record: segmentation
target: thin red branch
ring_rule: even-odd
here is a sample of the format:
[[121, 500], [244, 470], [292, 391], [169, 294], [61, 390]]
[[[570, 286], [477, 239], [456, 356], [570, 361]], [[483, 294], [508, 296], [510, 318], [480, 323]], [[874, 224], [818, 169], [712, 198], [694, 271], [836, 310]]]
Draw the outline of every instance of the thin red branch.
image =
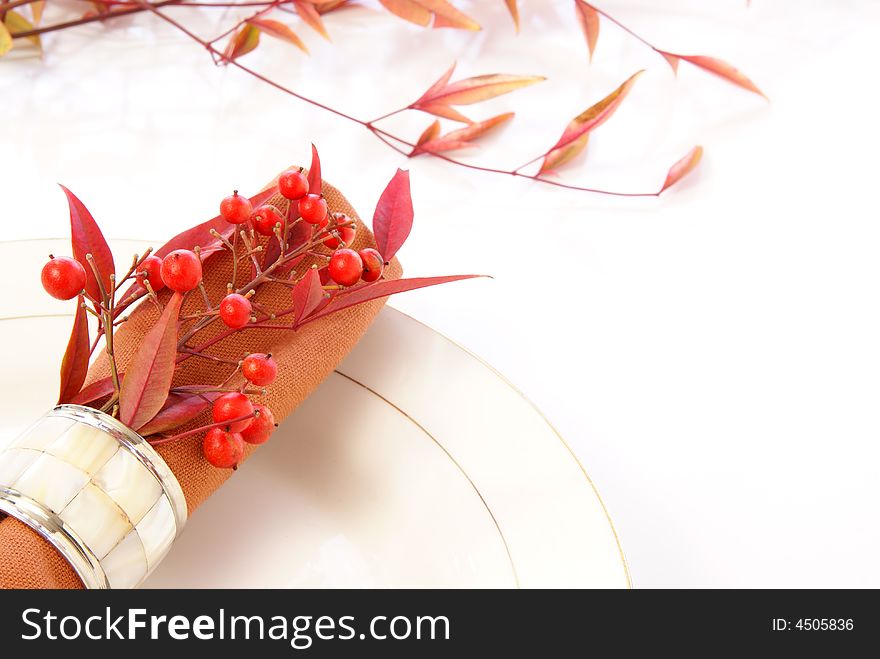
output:
[[201, 433], [214, 428], [230, 426], [236, 423], [247, 419], [254, 418], [260, 413], [256, 410], [250, 414], [220, 422], [205, 425], [174, 435], [152, 440], [148, 440], [152, 446], [156, 446], [179, 440], [192, 435]]
[[[275, 0], [235, 2], [202, 3], [191, 0], [163, 0], [151, 3], [144, 0], [111, 0], [111, 4], [128, 8], [102, 15], [77, 20], [13, 34], [15, 39], [144, 11], [150, 12], [174, 27], [207, 50], [215, 61], [229, 65], [282, 92], [312, 106], [364, 127], [378, 139], [397, 152], [409, 158], [412, 154], [399, 144], [414, 150], [415, 144], [374, 125], [378, 121], [406, 111], [409, 107], [393, 111], [371, 121], [365, 121], [319, 101], [305, 96], [275, 81], [234, 59], [229, 59], [213, 45], [219, 39], [230, 34], [249, 20], [286, 3], [291, 0]], [[194, 5], [227, 7], [250, 6], [265, 7], [253, 15], [236, 23], [232, 28], [210, 41], [201, 38], [178, 21], [159, 10], [172, 5], [190, 6]], [[424, 153], [453, 165], [479, 172], [511, 176], [570, 190], [620, 197], [657, 197], [661, 192], [622, 192], [571, 184], [546, 178], [539, 175], [524, 174], [520, 171], [524, 166], [511, 170], [473, 164], [437, 152], [425, 151]], [[657, 52], [661, 51], [605, 12], [591, 5], [596, 11]]]

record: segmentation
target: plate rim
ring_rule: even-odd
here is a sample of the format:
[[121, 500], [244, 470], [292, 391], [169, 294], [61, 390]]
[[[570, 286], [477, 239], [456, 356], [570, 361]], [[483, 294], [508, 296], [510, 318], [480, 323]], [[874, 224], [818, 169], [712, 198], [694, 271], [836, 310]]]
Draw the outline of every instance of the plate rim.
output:
[[[531, 408], [553, 433], [574, 461], [598, 501], [612, 534], [624, 572], [627, 590], [634, 588], [631, 572], [618, 532], [607, 506], [592, 478], [573, 449], [543, 411], [518, 387], [498, 369], [482, 357], [435, 328], [401, 310], [389, 302], [384, 307], [442, 338], [446, 343], [456, 348], [485, 368], [515, 393]], [[338, 367], [333, 371], [356, 384], [377, 397], [410, 420], [442, 450], [466, 479], [480, 499], [497, 529], [510, 562], [516, 587], [520, 588], [519, 577], [506, 539], [493, 512], [470, 476], [442, 444], [416, 420], [392, 402], [356, 378], [340, 371]], [[47, 318], [72, 317], [72, 313], [31, 314], [16, 316], [0, 316], [0, 322], [38, 318]], [[7, 240], [0, 240], [0, 245], [40, 242], [50, 242], [67, 241], [68, 237], [36, 237]], [[155, 242], [145, 239], [115, 237], [108, 240], [148, 245]]]
[[[548, 427], [564, 447], [577, 466], [586, 480], [597, 499], [610, 528], [619, 554], [626, 579], [627, 590], [634, 587], [628, 562], [611, 515], [597, 487], [584, 466], [572, 448], [542, 410], [520, 389], [495, 367], [483, 358], [435, 328], [405, 312], [390, 303], [386, 303], [385, 307], [434, 333], [485, 367], [503, 383], [523, 399]], [[365, 387], [372, 392], [365, 384], [357, 383]], [[393, 406], [395, 405], [388, 401]]]

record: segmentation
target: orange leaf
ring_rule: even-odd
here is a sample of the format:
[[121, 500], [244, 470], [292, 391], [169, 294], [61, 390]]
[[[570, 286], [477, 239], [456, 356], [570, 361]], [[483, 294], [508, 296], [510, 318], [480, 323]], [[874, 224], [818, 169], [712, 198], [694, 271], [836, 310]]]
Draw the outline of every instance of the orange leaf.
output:
[[[9, 33], [14, 34], [33, 30], [34, 26], [30, 21], [17, 11], [8, 11], [5, 16], [3, 22]], [[42, 50], [40, 35], [38, 34], [27, 37], [28, 40], [41, 50]]]
[[501, 74], [492, 74], [468, 78], [449, 84], [455, 65], [454, 65], [420, 97], [410, 107], [432, 114], [464, 123], [473, 123], [469, 119], [450, 106], [472, 104], [511, 92], [515, 90], [544, 80], [545, 78], [537, 76], [520, 76]]
[[234, 60], [254, 50], [259, 45], [260, 32], [259, 28], [247, 22], [239, 31], [232, 36], [224, 52], [224, 58], [228, 60]]
[[84, 298], [80, 295], [77, 300], [77, 308], [70, 337], [62, 362], [60, 373], [61, 384], [58, 402], [65, 403], [79, 393], [87, 374], [89, 364], [90, 346], [87, 313], [84, 307]]
[[582, 0], [575, 0], [575, 5], [576, 13], [587, 42], [589, 53], [590, 61], [592, 61], [593, 54], [595, 49], [599, 33], [599, 15], [593, 7]]
[[577, 157], [586, 147], [589, 141], [590, 133], [586, 132], [564, 146], [556, 148], [545, 156], [539, 174], [552, 174], [557, 169]]
[[[432, 138], [424, 142], [420, 140], [416, 147], [411, 155], [426, 152], [437, 152], [453, 150], [473, 146], [471, 141], [489, 132], [498, 126], [508, 121], [514, 117], [514, 112], [499, 115], [483, 121], [473, 123], [463, 128], [455, 130], [439, 138]], [[439, 131], [439, 122], [435, 122], [435, 123]]]
[[326, 14], [349, 4], [349, 0], [328, 0], [326, 1], [312, 2], [316, 5], [317, 11], [321, 14]]
[[305, 53], [309, 52], [305, 44], [295, 32], [287, 25], [276, 20], [255, 18], [248, 21], [248, 23], [258, 28], [263, 32], [271, 36], [285, 41], [294, 45]]
[[675, 184], [695, 169], [699, 163], [703, 154], [703, 150], [702, 146], [695, 146], [683, 157], [671, 167], [660, 191], [661, 193]]
[[468, 105], [487, 100], [545, 80], [543, 76], [523, 76], [503, 74], [488, 74], [469, 78], [447, 85], [428, 98], [423, 96], [417, 103], [440, 103], [446, 105]]
[[13, 41], [10, 33], [6, 26], [0, 21], [0, 56], [3, 56], [11, 50], [13, 46]]
[[434, 28], [449, 27], [477, 31], [481, 29], [479, 24], [453, 6], [446, 0], [414, 0], [434, 14]]
[[460, 113], [455, 109], [445, 105], [439, 104], [431, 104], [427, 105], [413, 106], [413, 107], [422, 111], [433, 115], [468, 124], [473, 123], [469, 118]]
[[418, 149], [422, 145], [435, 139], [439, 135], [441, 127], [439, 120], [436, 120], [426, 128], [420, 136], [412, 153], [414, 154]]
[[34, 26], [40, 23], [45, 5], [45, 0], [37, 0], [31, 4], [31, 9]]
[[545, 155], [539, 174], [545, 173], [569, 161], [586, 146], [587, 141], [585, 137], [612, 116], [627, 95], [637, 79], [644, 71], [638, 71], [629, 78], [612, 93], [577, 116], [569, 123], [559, 140]]
[[519, 32], [520, 27], [520, 23], [517, 0], [505, 0], [508, 10], [514, 22], [516, 27], [516, 31]]
[[403, 19], [421, 26], [426, 27], [431, 23], [432, 13], [427, 9], [413, 0], [378, 0], [387, 10]]
[[767, 98], [765, 94], [747, 77], [736, 68], [720, 59], [706, 56], [697, 56], [673, 55], [726, 80], [736, 85], [761, 96]]
[[322, 36], [329, 41], [330, 39], [319, 12], [313, 4], [300, 0], [294, 0], [295, 9], [297, 13], [303, 21]]

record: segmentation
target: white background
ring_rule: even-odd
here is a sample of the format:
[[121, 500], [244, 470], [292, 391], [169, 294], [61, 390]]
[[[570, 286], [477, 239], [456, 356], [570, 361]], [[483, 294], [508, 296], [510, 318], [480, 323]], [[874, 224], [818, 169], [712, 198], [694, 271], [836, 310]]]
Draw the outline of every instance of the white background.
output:
[[[682, 63], [677, 80], [662, 59], [605, 21], [592, 66], [569, 1], [522, 0], [523, 30], [517, 37], [501, 0], [462, 3], [486, 28], [481, 33], [421, 30], [368, 6], [327, 17], [333, 45], [298, 26], [313, 55], [268, 40], [244, 62], [304, 93], [368, 119], [412, 101], [457, 58], [460, 76], [497, 72], [546, 75], [547, 82], [468, 110], [477, 119], [515, 109], [517, 120], [466, 158], [486, 165], [515, 166], [551, 146], [568, 120], [640, 68], [648, 69], [618, 114], [594, 135], [586, 156], [565, 172], [566, 181], [638, 192], [657, 188], [670, 164], [697, 142], [707, 149], [699, 174], [658, 200], [611, 199], [477, 173], [423, 158], [407, 162], [359, 128], [285, 96], [233, 69], [215, 68], [204, 51], [152, 17], [127, 18], [46, 37], [43, 61], [22, 53], [0, 61], [0, 117], [4, 125], [0, 163], [4, 239], [62, 235], [68, 232], [65, 199], [54, 184], [62, 181], [84, 199], [109, 236], [160, 239], [215, 213], [217, 200], [234, 187], [251, 192], [290, 163], [306, 163], [310, 140], [321, 149], [325, 174], [367, 217], [396, 166], [411, 168], [417, 221], [401, 257], [410, 276], [481, 271], [495, 278], [403, 295], [393, 303], [496, 365], [544, 411], [583, 460], [613, 516], [637, 586], [880, 586], [878, 506], [880, 502], [880, 341], [877, 185], [880, 103], [876, 83], [880, 5], [869, 0], [754, 0], [640, 2], [607, 0], [599, 5], [669, 51], [717, 55], [738, 65], [770, 96], [770, 104]], [[230, 22], [221, 10], [177, 10], [168, 11], [207, 36]], [[387, 125], [413, 138], [431, 120], [415, 113]], [[15, 282], [4, 282], [5, 293], [15, 295]]]

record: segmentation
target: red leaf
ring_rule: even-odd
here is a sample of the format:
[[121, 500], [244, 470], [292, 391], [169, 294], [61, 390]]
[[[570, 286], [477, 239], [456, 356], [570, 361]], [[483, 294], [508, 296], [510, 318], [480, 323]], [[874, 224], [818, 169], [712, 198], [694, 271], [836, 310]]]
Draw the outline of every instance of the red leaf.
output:
[[[197, 246], [204, 252], [220, 243], [211, 233], [212, 229], [228, 239], [236, 229], [236, 225], [229, 224], [219, 215], [209, 220], [197, 225], [180, 233], [172, 238], [166, 243], [155, 251], [155, 255], [161, 258], [169, 253], [178, 249], [192, 249]], [[271, 197], [277, 192], [277, 188], [273, 186], [248, 199], [255, 208]]]
[[[310, 241], [314, 234], [313, 225], [303, 222], [299, 222], [292, 227], [288, 235], [287, 254], [290, 254], [303, 246], [306, 242]], [[273, 276], [281, 276], [296, 268], [308, 255], [304, 253], [284, 263], [273, 271]], [[275, 242], [277, 248], [277, 240]]]
[[462, 280], [481, 277], [481, 275], [456, 275], [452, 276], [428, 277], [391, 280], [382, 280], [349, 289], [333, 297], [329, 305], [323, 310], [307, 319], [304, 324], [350, 307], [376, 299], [399, 293], [426, 287]]
[[[410, 156], [425, 152], [430, 152], [434, 153], [474, 146], [470, 141], [485, 134], [514, 117], [514, 112], [502, 114], [480, 122], [473, 123], [463, 128], [452, 131], [441, 137], [429, 139], [423, 142], [421, 137]], [[440, 123], [434, 122], [438, 129]], [[428, 133], [427, 129], [422, 137]]]
[[678, 55], [667, 53], [661, 53], [669, 60], [669, 56], [675, 57], [688, 62], [696, 66], [751, 92], [758, 94], [766, 99], [766, 95], [747, 77], [736, 68], [720, 59], [706, 56], [696, 56]]
[[112, 380], [109, 376], [92, 383], [83, 389], [77, 394], [71, 398], [68, 402], [72, 404], [85, 405], [106, 397], [113, 393], [113, 385]]
[[165, 432], [181, 426], [193, 420], [208, 408], [211, 403], [223, 394], [219, 392], [204, 392], [206, 393], [186, 395], [175, 394], [169, 395], [165, 404], [155, 417], [140, 428], [138, 433], [145, 437], [149, 435]]
[[302, 20], [314, 30], [329, 41], [330, 38], [324, 25], [319, 12], [313, 4], [299, 0], [294, 0], [295, 9]]
[[231, 38], [222, 56], [228, 60], [234, 60], [252, 51], [259, 45], [260, 33], [260, 29], [249, 23], [245, 23]]
[[312, 155], [311, 164], [308, 173], [309, 193], [320, 195], [322, 191], [322, 179], [320, 158], [317, 150], [314, 144], [312, 144]]
[[683, 157], [672, 166], [669, 171], [662, 187], [660, 190], [661, 193], [675, 184], [695, 169], [699, 163], [703, 154], [703, 150], [702, 146], [695, 146]]
[[121, 386], [120, 397], [120, 420], [133, 429], [137, 430], [156, 415], [161, 409], [167, 399], [174, 372], [177, 351], [178, 319], [182, 298], [181, 293], [174, 293], [167, 303], [160, 317], [142, 340], [139, 348], [127, 370]]
[[99, 273], [105, 290], [109, 292], [111, 288], [110, 275], [115, 273], [115, 265], [111, 251], [99, 227], [86, 207], [68, 188], [61, 186], [67, 197], [70, 211], [71, 239], [74, 258], [82, 264], [86, 272], [87, 277], [85, 290], [94, 299], [101, 300], [100, 287], [86, 258], [86, 254], [91, 254]]
[[60, 373], [61, 384], [58, 403], [65, 403], [78, 394], [85, 380], [88, 371], [90, 351], [90, 346], [87, 313], [83, 306], [84, 298], [79, 296], [71, 335], [62, 362]]
[[398, 170], [381, 195], [375, 210], [373, 220], [373, 229], [379, 251], [386, 261], [390, 261], [404, 243], [411, 231], [414, 214], [412, 203], [408, 170]]
[[287, 42], [295, 46], [304, 52], [308, 54], [309, 51], [304, 43], [300, 38], [290, 27], [285, 24], [275, 20], [255, 18], [247, 21], [249, 23], [257, 27], [263, 32], [271, 36]]
[[559, 140], [545, 155], [539, 174], [551, 171], [572, 159], [586, 146], [588, 134], [610, 118], [618, 108], [636, 81], [643, 71], [638, 71], [629, 78], [609, 95], [580, 114], [569, 123]]
[[296, 328], [301, 322], [305, 318], [316, 309], [325, 297], [321, 282], [320, 274], [315, 267], [309, 269], [305, 276], [300, 280], [294, 288], [292, 293], [294, 313], [294, 319], [293, 324]]
[[590, 5], [582, 0], [575, 0], [575, 8], [578, 19], [587, 42], [590, 61], [592, 61], [593, 54], [597, 43], [599, 32], [599, 16], [595, 9]]

